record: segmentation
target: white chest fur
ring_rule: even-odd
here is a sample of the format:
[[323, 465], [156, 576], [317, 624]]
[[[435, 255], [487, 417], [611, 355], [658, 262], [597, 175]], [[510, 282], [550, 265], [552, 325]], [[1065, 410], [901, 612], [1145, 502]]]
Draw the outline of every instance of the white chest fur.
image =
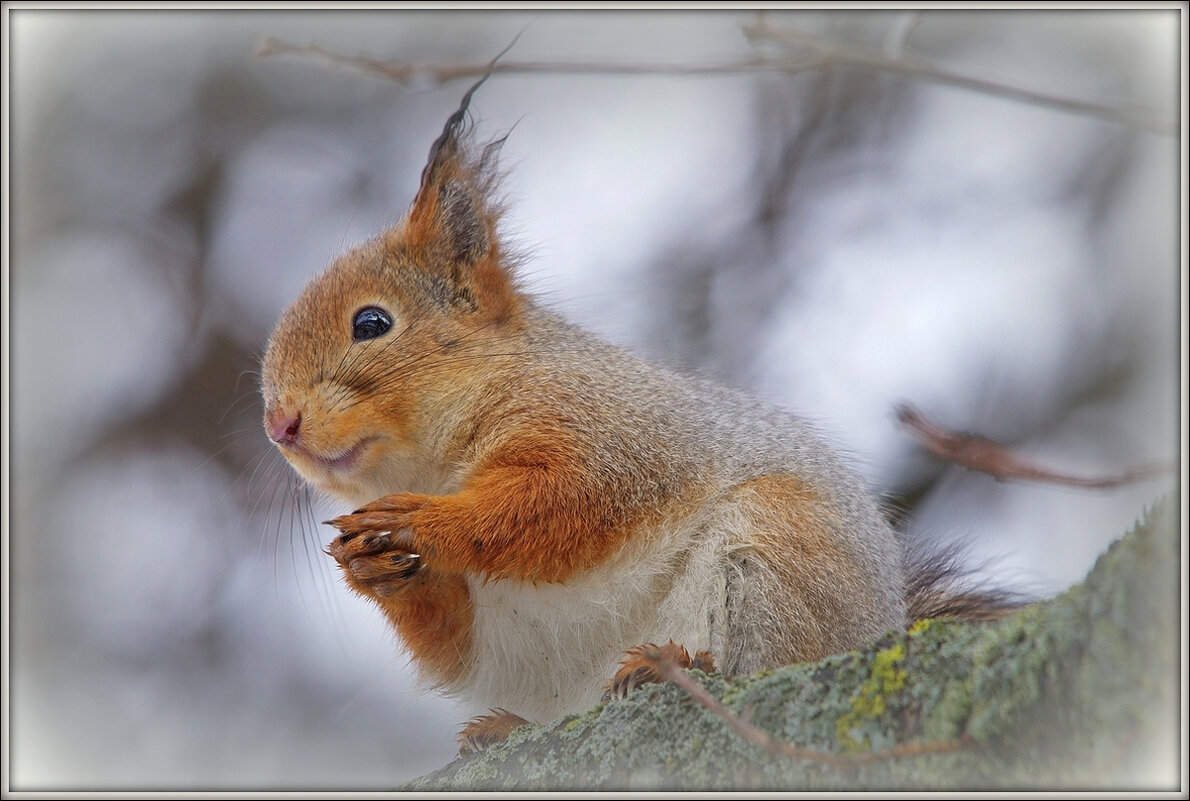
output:
[[535, 584], [521, 582], [472, 580], [474, 667], [458, 689], [473, 702], [480, 713], [497, 706], [541, 722], [593, 707], [628, 648], [648, 642], [664, 642], [672, 638], [692, 651], [716, 647], [721, 636], [725, 590], [721, 556], [723, 543], [704, 540], [692, 549], [690, 539], [672, 536], [654, 538], [653, 548], [621, 556], [564, 584]]

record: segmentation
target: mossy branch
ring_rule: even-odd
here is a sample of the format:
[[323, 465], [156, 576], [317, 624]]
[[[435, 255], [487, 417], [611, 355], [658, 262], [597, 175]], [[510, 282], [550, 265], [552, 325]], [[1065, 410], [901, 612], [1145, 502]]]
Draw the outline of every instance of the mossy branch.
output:
[[[1085, 581], [1055, 599], [1031, 606], [992, 624], [925, 621], [905, 633], [891, 634], [864, 650], [733, 680], [694, 671], [682, 675], [723, 708], [707, 710], [687, 689], [672, 683], [642, 687], [626, 698], [547, 725], [517, 729], [505, 743], [408, 784], [409, 790], [631, 790], [1024, 789], [1178, 789], [1181, 764], [1179, 685], [1181, 563], [1177, 498], [1165, 497], [1131, 531], [1102, 555]], [[722, 712], [765, 735], [743, 735]], [[930, 743], [960, 744], [964, 747], [931, 749]], [[806, 759], [808, 753], [832, 755], [825, 759]]]

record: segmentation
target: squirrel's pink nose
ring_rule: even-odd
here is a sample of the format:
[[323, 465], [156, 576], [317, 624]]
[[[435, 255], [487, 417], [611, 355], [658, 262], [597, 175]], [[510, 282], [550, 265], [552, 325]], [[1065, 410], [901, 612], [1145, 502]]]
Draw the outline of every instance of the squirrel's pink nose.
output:
[[296, 443], [300, 434], [301, 418], [301, 411], [292, 412], [278, 407], [271, 407], [266, 410], [265, 417], [265, 429], [271, 440], [280, 445], [292, 445]]

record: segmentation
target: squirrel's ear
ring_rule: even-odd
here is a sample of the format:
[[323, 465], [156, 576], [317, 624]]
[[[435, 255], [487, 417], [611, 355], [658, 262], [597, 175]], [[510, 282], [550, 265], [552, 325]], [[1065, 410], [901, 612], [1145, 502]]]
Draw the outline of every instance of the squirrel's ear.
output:
[[503, 138], [475, 152], [471, 146], [471, 133], [468, 123], [468, 109], [472, 96], [489, 76], [485, 75], [468, 90], [457, 109], [448, 119], [443, 131], [431, 148], [428, 161], [422, 173], [419, 190], [409, 213], [404, 231], [407, 243], [414, 248], [422, 248], [455, 267], [470, 265], [494, 255], [497, 248], [496, 225], [501, 210], [493, 196], [497, 182], [496, 161]]

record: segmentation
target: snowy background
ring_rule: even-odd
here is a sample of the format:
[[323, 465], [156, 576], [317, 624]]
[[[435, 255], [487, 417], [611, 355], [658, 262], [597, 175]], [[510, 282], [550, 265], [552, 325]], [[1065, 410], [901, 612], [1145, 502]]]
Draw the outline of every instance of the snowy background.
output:
[[[9, 9], [11, 493], [8, 560], [12, 789], [384, 789], [450, 761], [456, 728], [476, 711], [420, 691], [394, 639], [366, 603], [346, 595], [320, 549], [332, 532], [316, 523], [338, 510], [306, 499], [262, 433], [254, 370], [272, 324], [305, 282], [345, 249], [397, 220], [411, 199], [426, 152], [468, 81], [409, 88], [302, 56], [253, 57], [263, 36], [414, 63], [484, 63], [522, 33], [507, 61], [714, 64], [782, 50], [744, 35], [754, 16], [734, 13], [87, 12]], [[641, 354], [739, 384], [816, 421], [898, 511], [910, 536], [967, 541], [990, 579], [1049, 596], [1079, 579], [1099, 554], [1176, 476], [1101, 492], [999, 481], [931, 461], [892, 417], [893, 404], [906, 399], [946, 426], [988, 434], [1063, 472], [1110, 476], [1147, 463], [1179, 463], [1179, 138], [883, 71], [827, 69], [692, 76], [503, 74], [488, 82], [472, 104], [483, 136], [513, 131], [505, 147], [510, 234], [532, 250], [526, 281], [568, 316]], [[771, 26], [921, 59], [953, 72], [1067, 97], [1151, 108], [1158, 119], [1180, 117], [1178, 11], [778, 13]]]

